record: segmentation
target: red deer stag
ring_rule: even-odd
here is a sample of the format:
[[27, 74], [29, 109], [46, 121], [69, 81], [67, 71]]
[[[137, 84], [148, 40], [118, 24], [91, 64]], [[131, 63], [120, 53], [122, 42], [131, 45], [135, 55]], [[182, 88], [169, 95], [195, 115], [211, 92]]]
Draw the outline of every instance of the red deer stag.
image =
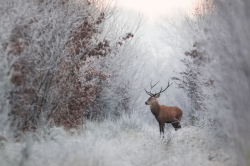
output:
[[152, 89], [158, 82], [155, 85], [151, 86], [153, 85], [150, 82], [151, 90], [149, 93], [145, 88], [146, 93], [150, 96], [148, 100], [144, 103], [147, 105], [150, 105], [150, 108], [152, 113], [155, 117], [158, 122], [159, 122], [160, 134], [163, 133], [163, 139], [164, 137], [164, 131], [165, 123], [171, 123], [174, 128], [175, 128], [176, 132], [178, 128], [181, 128], [180, 122], [183, 114], [183, 111], [179, 108], [175, 106], [170, 106], [160, 105], [156, 99], [160, 97], [160, 93], [164, 92], [165, 90], [169, 88], [170, 85], [173, 83], [169, 84], [169, 81], [167, 87], [163, 90], [162, 91], [162, 86], [160, 92], [152, 94]]

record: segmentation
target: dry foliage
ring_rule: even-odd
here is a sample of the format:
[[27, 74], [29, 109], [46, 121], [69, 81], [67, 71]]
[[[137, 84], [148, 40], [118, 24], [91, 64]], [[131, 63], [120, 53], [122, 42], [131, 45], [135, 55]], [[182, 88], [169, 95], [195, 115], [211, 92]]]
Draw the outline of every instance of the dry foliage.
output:
[[193, 0], [193, 5], [191, 9], [190, 10], [190, 14], [195, 18], [200, 18], [206, 15], [208, 15], [212, 13], [214, 9], [213, 0], [195, 0], [194, 2]]
[[[70, 31], [68, 39], [57, 57], [49, 57], [50, 53], [54, 51], [54, 47], [46, 42], [56, 43], [58, 39], [64, 34], [58, 34], [51, 37], [50, 41], [45, 38], [41, 41], [33, 43], [28, 29], [39, 20], [33, 19], [22, 26], [15, 27], [12, 32], [10, 39], [4, 42], [2, 45], [4, 49], [10, 56], [10, 58], [18, 58], [13, 65], [14, 71], [11, 80], [13, 84], [13, 88], [11, 92], [10, 99], [12, 108], [10, 116], [19, 130], [35, 130], [38, 126], [39, 121], [42, 119], [47, 123], [52, 123], [58, 126], [64, 126], [65, 129], [76, 128], [83, 123], [85, 118], [94, 118], [103, 114], [97, 109], [89, 109], [89, 107], [95, 103], [99, 93], [102, 91], [102, 86], [103, 82], [108, 81], [109, 75], [100, 64], [105, 57], [116, 54], [116, 48], [120, 47], [125, 40], [133, 37], [133, 33], [128, 33], [122, 38], [116, 43], [111, 47], [110, 41], [106, 39], [101, 40], [97, 37], [103, 32], [99, 27], [105, 20], [105, 12], [101, 12], [97, 15], [91, 12], [99, 10], [91, 10], [88, 12], [84, 11], [86, 14], [81, 14], [81, 18], [73, 22]], [[38, 37], [46, 33], [53, 32], [53, 22], [42, 28], [38, 27], [37, 32]], [[68, 1], [63, 1], [57, 4], [61, 10], [67, 10]], [[40, 48], [35, 52], [22, 52], [30, 46]], [[89, 6], [96, 5], [89, 2], [84, 4]], [[47, 59], [48, 57], [53, 60], [49, 64]], [[38, 3], [45, 3], [42, 0]], [[84, 6], [88, 9], [91, 8]]]

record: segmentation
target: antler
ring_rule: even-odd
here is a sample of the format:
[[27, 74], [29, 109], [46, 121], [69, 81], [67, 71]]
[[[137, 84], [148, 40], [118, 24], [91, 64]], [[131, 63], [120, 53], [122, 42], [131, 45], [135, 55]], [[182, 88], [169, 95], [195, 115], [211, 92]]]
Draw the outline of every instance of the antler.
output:
[[151, 91], [150, 92], [146, 91], [146, 90], [145, 88], [146, 93], [152, 97], [153, 96], [155, 96], [163, 92], [167, 89], [173, 84], [171, 83], [170, 85], [168, 80], [168, 84], [167, 87], [163, 90], [162, 91], [162, 86], [160, 92], [153, 94], [152, 93], [152, 89], [155, 85], [159, 83], [159, 81], [154, 85], [152, 87], [152, 82], [150, 83], [151, 89]]
[[151, 80], [150, 87], [151, 85], [151, 89], [150, 93], [152, 93], [152, 88], [159, 83], [159, 81], [155, 84], [152, 86], [152, 82]]
[[145, 89], [144, 89], [148, 95], [153, 96], [155, 95], [153, 94], [152, 93], [152, 88], [159, 83], [159, 81], [155, 84], [152, 86], [152, 80], [150, 84], [151, 88], [150, 92], [149, 92]]
[[162, 91], [162, 86], [160, 92], [154, 94], [154, 96], [155, 96], [163, 92], [167, 89], [172, 85], [172, 84], [173, 83], [169, 84], [169, 80], [168, 83], [167, 87], [163, 90]]

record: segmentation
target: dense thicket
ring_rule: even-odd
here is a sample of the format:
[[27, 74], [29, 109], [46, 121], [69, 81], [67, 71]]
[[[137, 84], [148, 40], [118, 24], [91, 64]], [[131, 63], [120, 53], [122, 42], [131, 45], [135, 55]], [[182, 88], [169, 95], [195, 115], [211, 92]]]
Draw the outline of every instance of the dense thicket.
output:
[[[117, 67], [133, 66], [132, 60], [135, 52], [131, 45], [129, 53], [123, 51], [127, 49], [139, 26], [139, 22], [132, 28], [124, 28], [121, 30], [116, 26], [110, 26], [110, 19], [113, 25], [122, 24], [117, 15], [114, 4], [107, 1], [68, 1], [38, 0], [36, 1], [1, 1], [1, 21], [4, 25], [1, 29], [1, 57], [7, 59], [12, 70], [11, 77], [12, 86], [7, 95], [11, 106], [9, 114], [13, 126], [17, 127], [18, 130], [34, 130], [39, 127], [54, 124], [58, 126], [63, 126], [67, 129], [72, 128], [76, 128], [83, 123], [85, 118], [99, 118], [109, 111], [110, 112], [117, 115], [124, 110], [128, 110], [129, 100], [131, 96], [127, 95], [127, 88], [129, 81], [135, 77], [129, 77], [118, 74], [123, 70]], [[115, 104], [104, 107], [107, 103], [105, 96], [109, 96], [108, 104], [115, 100]], [[136, 68], [130, 68], [129, 75], [135, 72]], [[123, 59], [123, 63], [117, 64], [119, 59]], [[119, 85], [117, 80], [122, 81], [124, 83]]]

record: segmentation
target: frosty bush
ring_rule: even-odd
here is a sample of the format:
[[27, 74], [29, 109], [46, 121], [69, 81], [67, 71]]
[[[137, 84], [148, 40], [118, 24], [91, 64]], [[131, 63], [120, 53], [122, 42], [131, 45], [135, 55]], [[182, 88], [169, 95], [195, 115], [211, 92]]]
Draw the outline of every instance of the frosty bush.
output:
[[114, 15], [115, 8], [109, 3], [104, 0], [102, 1], [70, 1], [38, 0], [36, 1], [1, 1], [2, 13], [1, 21], [4, 25], [1, 31], [1, 37], [2, 51], [8, 55], [9, 61], [15, 60], [12, 66], [14, 71], [11, 78], [12, 85], [10, 96], [11, 111], [9, 115], [12, 120], [14, 126], [19, 130], [34, 130], [39, 127], [53, 123], [59, 126], [63, 126], [67, 129], [76, 127], [83, 123], [84, 118], [95, 118], [103, 114], [99, 108], [93, 105], [98, 105], [97, 98], [100, 104], [100, 93], [102, 92], [104, 85], [108, 83], [113, 73], [108, 70], [113, 67], [109, 62], [108, 57], [118, 57], [126, 54], [119, 53], [121, 46], [128, 40], [135, 36], [131, 33], [121, 34], [113, 36], [116, 40], [104, 34], [104, 30], [116, 33], [113, 28], [105, 30], [107, 19]]

